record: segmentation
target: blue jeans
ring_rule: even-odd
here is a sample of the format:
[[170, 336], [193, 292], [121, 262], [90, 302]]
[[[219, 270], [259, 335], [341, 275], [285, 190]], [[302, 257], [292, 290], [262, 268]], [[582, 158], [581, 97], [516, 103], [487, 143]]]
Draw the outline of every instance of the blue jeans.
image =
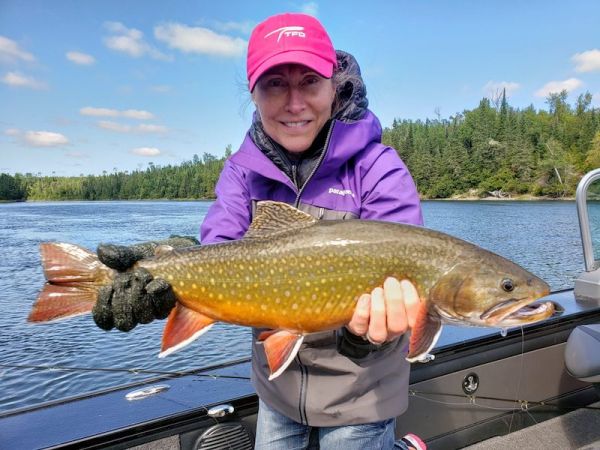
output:
[[337, 450], [384, 450], [399, 449], [406, 450], [406, 446], [401, 442], [395, 443], [395, 418], [367, 424], [339, 426], [335, 427], [312, 427], [298, 423], [274, 410], [259, 400], [259, 409], [257, 422], [255, 450], [302, 450], [306, 449]]

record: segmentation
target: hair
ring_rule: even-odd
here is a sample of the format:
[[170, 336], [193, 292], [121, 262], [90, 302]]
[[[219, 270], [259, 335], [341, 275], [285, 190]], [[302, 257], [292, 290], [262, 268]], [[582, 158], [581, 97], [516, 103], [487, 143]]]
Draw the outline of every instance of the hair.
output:
[[359, 72], [348, 70], [340, 64], [338, 64], [332, 76], [332, 81], [336, 92], [332, 106], [332, 118], [340, 118], [357, 93], [356, 90], [365, 90], [364, 96], [367, 93], [362, 79]]

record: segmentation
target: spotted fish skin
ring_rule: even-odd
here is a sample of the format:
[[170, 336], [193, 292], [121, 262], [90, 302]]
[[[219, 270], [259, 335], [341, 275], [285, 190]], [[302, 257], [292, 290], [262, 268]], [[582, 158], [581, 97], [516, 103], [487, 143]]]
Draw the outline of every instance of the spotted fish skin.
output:
[[384, 222], [344, 221], [319, 221], [309, 227], [289, 230], [276, 236], [242, 240], [179, 250], [139, 263], [156, 277], [164, 278], [171, 284], [178, 299], [183, 305], [217, 320], [248, 326], [293, 330], [301, 334], [338, 328], [350, 320], [357, 300], [360, 295], [382, 285], [387, 276], [412, 280], [421, 296], [426, 297], [428, 290], [436, 280], [451, 267], [456, 256], [456, 246], [449, 246], [443, 235], [422, 228]]

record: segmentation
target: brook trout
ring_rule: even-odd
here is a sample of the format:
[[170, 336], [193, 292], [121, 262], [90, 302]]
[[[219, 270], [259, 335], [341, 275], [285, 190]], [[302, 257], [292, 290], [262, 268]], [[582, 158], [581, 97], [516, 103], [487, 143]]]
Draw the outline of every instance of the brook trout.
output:
[[[142, 267], [171, 284], [177, 300], [165, 326], [160, 357], [188, 345], [217, 321], [274, 330], [261, 335], [273, 378], [281, 373], [295, 356], [306, 334], [339, 328], [350, 321], [359, 296], [380, 286], [388, 276], [411, 281], [415, 285], [421, 301], [419, 316], [410, 338], [408, 361], [422, 360], [435, 344], [443, 323], [502, 328], [531, 323], [548, 318], [555, 311], [553, 302], [531, 303], [549, 293], [549, 286], [542, 280], [507, 259], [452, 236], [421, 227], [387, 222], [359, 220], [320, 221], [286, 204], [267, 201], [258, 204], [254, 219], [244, 239], [216, 244], [164, 251], [154, 257], [137, 262], [135, 267]], [[41, 245], [42, 261], [47, 282], [33, 307], [28, 321], [38, 322], [52, 320], [90, 312], [96, 300], [98, 289], [112, 280], [115, 272], [99, 262], [95, 254], [73, 244], [45, 243]]]

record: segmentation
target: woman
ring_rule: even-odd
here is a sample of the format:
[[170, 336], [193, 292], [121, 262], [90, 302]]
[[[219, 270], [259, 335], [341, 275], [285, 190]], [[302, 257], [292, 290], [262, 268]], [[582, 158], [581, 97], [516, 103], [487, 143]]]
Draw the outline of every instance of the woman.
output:
[[[249, 87], [256, 110], [252, 125], [240, 149], [227, 160], [216, 187], [217, 198], [201, 226], [202, 244], [242, 238], [251, 222], [255, 205], [259, 200], [274, 200], [289, 203], [320, 219], [370, 219], [423, 224], [418, 196], [411, 176], [395, 150], [381, 144], [381, 127], [377, 118], [367, 108], [366, 92], [357, 63], [351, 55], [335, 50], [325, 30], [315, 18], [300, 14], [283, 14], [268, 18], [254, 29], [249, 42], [247, 68]], [[407, 344], [406, 332], [414, 323], [419, 298], [411, 283], [390, 278], [380, 287], [360, 297], [350, 323], [340, 330], [307, 335], [296, 358], [279, 377], [271, 381], [263, 350], [255, 340], [260, 330], [254, 330], [252, 380], [260, 399], [256, 449], [276, 449], [307, 448], [318, 442], [322, 449], [342, 448], [346, 449], [426, 448], [413, 434], [394, 444], [395, 417], [403, 413], [407, 406], [409, 366], [405, 359]], [[100, 245], [97, 252], [102, 262], [122, 272], [99, 296], [93, 315], [98, 327], [126, 331], [157, 318], [165, 318], [175, 303], [174, 294], [165, 280], [155, 279], [144, 269], [126, 271], [136, 260], [153, 254], [157, 241], [129, 247]], [[193, 245], [189, 239], [178, 238], [170, 246]]]
[[[324, 28], [315, 18], [301, 14], [282, 14], [267, 18], [254, 29], [248, 44], [247, 69], [249, 88], [256, 110], [252, 125], [239, 150], [228, 159], [216, 187], [217, 198], [201, 226], [201, 242], [205, 244], [241, 238], [249, 227], [257, 200], [274, 200], [289, 203], [320, 219], [370, 219], [423, 224], [418, 196], [411, 176], [394, 149], [382, 145], [380, 121], [367, 109], [366, 91], [357, 63], [351, 55], [335, 50]], [[261, 330], [254, 330], [252, 379], [260, 399], [256, 449], [305, 448], [318, 440], [321, 448], [392, 448], [394, 444], [394, 418], [406, 410], [409, 367], [405, 359], [407, 340], [404, 334], [414, 322], [418, 297], [411, 283], [390, 278], [379, 288], [361, 297], [351, 322], [341, 330], [308, 336], [297, 357], [281, 376], [270, 382], [264, 353], [255, 339]], [[411, 446], [417, 448], [422, 442], [411, 442]], [[406, 448], [406, 442], [395, 445]]]

